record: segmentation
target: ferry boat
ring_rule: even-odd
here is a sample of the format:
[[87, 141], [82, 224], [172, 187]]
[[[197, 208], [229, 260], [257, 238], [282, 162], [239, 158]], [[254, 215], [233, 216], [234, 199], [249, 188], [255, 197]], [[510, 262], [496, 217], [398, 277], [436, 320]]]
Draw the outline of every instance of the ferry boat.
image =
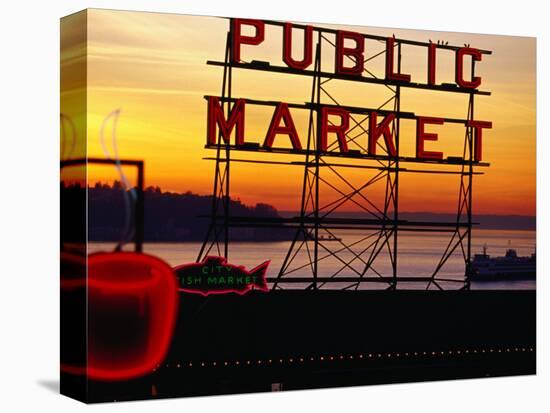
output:
[[475, 254], [474, 258], [471, 264], [471, 281], [488, 281], [511, 280], [534, 280], [536, 277], [536, 254], [534, 253], [530, 256], [518, 256], [515, 249], [508, 248], [504, 256], [492, 257], [487, 254], [487, 247], [484, 245], [482, 254]]

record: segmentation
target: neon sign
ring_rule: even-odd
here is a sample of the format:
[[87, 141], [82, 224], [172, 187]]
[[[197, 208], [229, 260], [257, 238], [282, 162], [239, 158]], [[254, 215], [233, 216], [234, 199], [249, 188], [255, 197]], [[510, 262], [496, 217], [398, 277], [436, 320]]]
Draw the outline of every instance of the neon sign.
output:
[[267, 261], [250, 270], [246, 270], [244, 266], [238, 266], [229, 264], [225, 258], [216, 256], [207, 256], [201, 262], [197, 263], [184, 264], [175, 268], [174, 271], [179, 281], [180, 291], [198, 294], [205, 296], [212, 294], [224, 294], [232, 292], [242, 295], [252, 290], [269, 291], [265, 277], [270, 261]]
[[87, 365], [61, 364], [61, 370], [69, 374], [85, 375], [91, 379], [103, 381], [124, 380], [142, 376], [151, 373], [164, 358], [170, 345], [179, 307], [179, 299], [175, 277], [170, 267], [163, 261], [153, 256], [141, 253], [121, 252], [92, 254], [85, 258], [72, 258], [66, 254], [61, 259], [74, 261], [73, 267], [81, 262], [83, 267], [87, 259], [88, 277], [76, 277], [69, 273], [62, 274], [61, 289], [63, 294], [68, 294], [79, 289], [86, 288], [88, 313], [87, 322], [88, 335], [87, 344]]
[[[368, 150], [360, 152], [362, 156], [378, 157], [377, 148], [381, 146], [389, 157], [397, 157], [396, 143], [392, 131], [395, 121], [402, 119], [411, 119], [416, 122], [415, 151], [413, 159], [421, 161], [436, 161], [444, 158], [444, 152], [426, 149], [426, 142], [430, 142], [430, 147], [435, 147], [439, 138], [438, 129], [446, 123], [462, 123], [473, 135], [473, 162], [481, 162], [483, 158], [483, 143], [484, 129], [492, 129], [492, 122], [473, 119], [449, 119], [403, 112], [312, 103], [304, 105], [281, 102], [260, 102], [249, 99], [212, 96], [205, 96], [208, 103], [207, 146], [231, 145], [231, 136], [234, 135], [234, 149], [275, 151], [284, 147], [280, 143], [290, 144], [293, 152], [300, 153], [304, 151], [301, 137], [294, 122], [292, 111], [298, 109], [315, 110], [318, 129], [316, 151], [320, 153], [329, 153], [327, 143], [330, 135], [336, 139], [337, 150], [329, 152], [345, 156], [357, 156], [348, 147], [346, 135], [350, 130], [350, 118], [354, 112], [369, 115], [369, 132], [363, 143]], [[355, 81], [364, 81], [391, 86], [402, 86], [477, 94], [490, 94], [479, 90], [483, 78], [474, 75], [473, 62], [482, 62], [485, 52], [469, 46], [452, 47], [431, 43], [427, 44], [408, 42], [426, 48], [426, 83], [415, 82], [411, 75], [400, 71], [395, 64], [395, 47], [400, 40], [393, 37], [385, 37], [385, 73], [383, 79], [364, 76], [365, 40], [370, 36], [357, 32], [334, 30], [335, 44], [333, 71], [320, 73], [319, 68], [312, 70], [314, 41], [313, 31], [323, 32], [328, 29], [283, 23], [282, 55], [285, 66], [275, 66], [268, 62], [261, 62], [268, 70], [290, 74], [306, 74]], [[242, 19], [233, 19], [231, 25], [231, 51], [230, 66], [254, 68], [254, 63], [241, 62], [242, 46], [257, 47], [265, 41], [265, 24], [272, 24], [260, 20]], [[262, 143], [248, 141], [245, 131], [245, 117], [247, 105], [260, 104], [274, 106], [273, 114]], [[455, 83], [440, 85], [436, 83], [438, 49], [453, 49], [455, 56]], [[303, 32], [304, 44], [301, 60], [292, 56], [292, 32], [298, 28]], [[466, 76], [465, 64], [467, 59], [473, 64], [470, 76]], [[227, 102], [233, 103], [226, 114], [222, 105]], [[254, 31], [252, 35], [242, 34], [245, 27]]]

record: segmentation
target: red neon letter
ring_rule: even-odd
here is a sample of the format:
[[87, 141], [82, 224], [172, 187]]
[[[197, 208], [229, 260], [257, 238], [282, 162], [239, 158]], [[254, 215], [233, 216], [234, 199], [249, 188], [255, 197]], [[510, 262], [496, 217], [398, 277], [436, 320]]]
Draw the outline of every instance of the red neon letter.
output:
[[410, 82], [411, 75], [400, 73], [394, 73], [394, 57], [395, 37], [389, 37], [386, 41], [386, 79], [389, 80], [399, 81], [406, 82]]
[[395, 113], [390, 113], [384, 118], [380, 124], [377, 124], [377, 112], [371, 112], [369, 119], [369, 137], [368, 150], [370, 155], [376, 155], [376, 150], [377, 142], [380, 137], [383, 136], [386, 144], [387, 151], [389, 156], [396, 156], [396, 149], [393, 140], [392, 134], [390, 129], [390, 125], [395, 118]]
[[[364, 38], [360, 33], [337, 30], [336, 41], [337, 41], [335, 57], [335, 65], [336, 73], [338, 74], [361, 75], [364, 67], [364, 59], [363, 55], [364, 49]], [[346, 67], [344, 64], [344, 57], [349, 56], [356, 64], [352, 67]], [[356, 47], [344, 47], [345, 39], [351, 39], [356, 43]]]
[[482, 131], [484, 128], [488, 129], [492, 129], [492, 122], [484, 121], [479, 121], [473, 120], [467, 122], [467, 127], [474, 127], [474, 159], [477, 163], [482, 160]]
[[[344, 109], [333, 107], [321, 107], [321, 132], [319, 136], [319, 150], [325, 153], [328, 149], [328, 133], [335, 133], [337, 137], [339, 147], [341, 152], [348, 152], [348, 147], [346, 137], [346, 132], [349, 127], [349, 113]], [[339, 116], [341, 120], [339, 125], [329, 125], [329, 115]]]
[[443, 152], [432, 152], [424, 150], [424, 141], [437, 141], [439, 136], [435, 133], [428, 133], [424, 131], [424, 124], [431, 124], [442, 125], [444, 122], [444, 120], [440, 118], [426, 117], [417, 117], [417, 129], [416, 152], [416, 157], [422, 159], [443, 159]]
[[218, 126], [221, 137], [226, 144], [230, 144], [230, 137], [232, 130], [236, 127], [236, 145], [240, 145], [244, 144], [244, 131], [245, 109], [245, 99], [238, 99], [234, 104], [228, 120], [226, 121], [222, 108], [220, 105], [218, 97], [208, 96], [208, 115], [207, 138], [207, 143], [210, 145], [215, 145], [217, 141], [216, 131]]
[[[260, 20], [246, 19], [232, 19], [232, 62], [236, 63], [240, 62], [240, 49], [242, 44], [254, 45], [258, 45], [264, 41], [265, 31], [264, 22]], [[250, 25], [255, 27], [256, 33], [254, 36], [243, 36], [241, 33], [241, 25]]]
[[[287, 134], [291, 141], [293, 149], [298, 150], [302, 149], [300, 141], [292, 118], [289, 111], [287, 103], [282, 102], [278, 104], [272, 119], [263, 145], [268, 148], [272, 147], [274, 140], [276, 134]], [[282, 119], [284, 122], [285, 126], [279, 125]]]
[[430, 43], [428, 47], [428, 84], [433, 85], [435, 85], [436, 81], [436, 55], [437, 45], [434, 43]]
[[480, 86], [481, 82], [481, 78], [476, 76], [472, 72], [472, 80], [470, 81], [464, 80], [463, 76], [464, 56], [468, 55], [472, 56], [473, 61], [482, 61], [482, 55], [477, 49], [466, 47], [464, 47], [457, 50], [456, 54], [455, 71], [455, 80], [457, 84], [461, 87], [474, 89]]
[[290, 67], [296, 69], [303, 70], [309, 66], [312, 62], [312, 43], [313, 27], [309, 25], [305, 27], [304, 36], [304, 57], [302, 61], [293, 60], [291, 51], [292, 49], [292, 23], [285, 23], [283, 35], [283, 61]]

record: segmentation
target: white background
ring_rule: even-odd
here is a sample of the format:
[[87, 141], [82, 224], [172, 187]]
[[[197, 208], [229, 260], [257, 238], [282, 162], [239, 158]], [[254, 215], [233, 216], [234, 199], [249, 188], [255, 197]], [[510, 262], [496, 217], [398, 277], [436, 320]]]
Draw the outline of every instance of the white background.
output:
[[362, 387], [338, 389], [168, 400], [98, 405], [87, 408], [104, 411], [183, 411], [220, 412], [233, 411], [276, 412], [305, 410], [309, 412], [358, 411], [486, 412], [528, 412], [549, 411], [548, 319], [549, 301], [546, 279], [549, 275], [548, 245], [545, 234], [550, 228], [547, 212], [543, 206], [543, 200], [550, 202], [544, 178], [548, 176], [550, 146], [547, 141], [549, 101], [548, 87], [550, 74], [548, 3], [541, 1], [425, 1], [421, 0], [363, 1], [339, 0], [333, 2], [288, 0], [264, 1], [151, 0], [105, 1], [37, 1], [7, 0], [1, 12], [0, 91], [2, 102], [0, 143], [0, 410], [7, 412], [75, 411], [86, 408], [82, 404], [58, 395], [59, 301], [58, 285], [59, 205], [58, 197], [59, 99], [59, 17], [87, 7], [94, 7], [262, 18], [409, 28], [534, 36], [538, 37], [538, 269], [538, 376]]

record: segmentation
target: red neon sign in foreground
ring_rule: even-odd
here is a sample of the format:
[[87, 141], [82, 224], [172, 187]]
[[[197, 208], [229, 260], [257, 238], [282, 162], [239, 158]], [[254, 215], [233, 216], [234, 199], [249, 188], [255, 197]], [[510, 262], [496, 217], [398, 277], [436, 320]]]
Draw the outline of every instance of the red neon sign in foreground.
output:
[[130, 379], [150, 373], [164, 358], [170, 344], [176, 320], [179, 299], [176, 279], [170, 267], [163, 261], [150, 255], [126, 252], [100, 253], [88, 256], [88, 279], [63, 277], [61, 283], [62, 294], [70, 294], [72, 290], [87, 287], [88, 319], [87, 366], [65, 365], [61, 366], [62, 371], [73, 374], [85, 375], [91, 379], [106, 381]]

